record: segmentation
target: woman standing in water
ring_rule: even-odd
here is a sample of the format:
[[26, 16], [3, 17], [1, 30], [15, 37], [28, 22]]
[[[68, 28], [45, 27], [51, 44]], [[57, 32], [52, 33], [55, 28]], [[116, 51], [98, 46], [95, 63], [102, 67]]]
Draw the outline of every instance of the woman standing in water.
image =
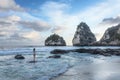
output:
[[33, 62], [36, 62], [36, 52], [34, 47], [33, 50]]

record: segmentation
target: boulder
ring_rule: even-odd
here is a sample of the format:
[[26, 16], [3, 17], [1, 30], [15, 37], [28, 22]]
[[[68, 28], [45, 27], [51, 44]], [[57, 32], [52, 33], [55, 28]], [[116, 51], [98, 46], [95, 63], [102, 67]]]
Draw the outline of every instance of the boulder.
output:
[[47, 57], [49, 58], [61, 58], [61, 56], [59, 55], [54, 55], [52, 56]]
[[86, 23], [82, 22], [78, 25], [78, 26], [74, 36], [73, 41], [72, 39], [73, 46], [87, 46], [96, 41], [95, 35], [92, 33], [89, 27]]
[[70, 52], [66, 50], [56, 49], [52, 51], [49, 53], [56, 54], [64, 54]]
[[29, 63], [36, 63], [38, 61], [29, 61]]
[[56, 34], [52, 34], [54, 35], [50, 35], [45, 41], [45, 46], [66, 46], [66, 43], [64, 39], [60, 36]]
[[93, 54], [103, 54], [104, 52], [104, 50], [102, 49], [96, 48], [98, 49], [93, 50]]
[[25, 59], [25, 57], [19, 54], [15, 56], [15, 59]]
[[103, 36], [98, 43], [100, 45], [114, 46], [120, 46], [120, 24], [116, 25], [118, 26], [114, 26], [112, 27], [107, 29], [104, 34]]

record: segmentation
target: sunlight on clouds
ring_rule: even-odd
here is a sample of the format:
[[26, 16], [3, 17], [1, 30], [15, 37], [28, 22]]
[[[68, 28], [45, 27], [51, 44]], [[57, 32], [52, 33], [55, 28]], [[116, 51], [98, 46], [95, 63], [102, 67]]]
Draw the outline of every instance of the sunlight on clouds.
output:
[[[22, 20], [20, 16], [12, 15], [11, 16], [7, 16], [7, 17], [0, 18], [0, 32], [1, 30], [0, 35], [0, 39], [4, 41], [1, 41], [0, 44], [10, 45], [14, 45], [15, 44], [16, 45], [20, 45], [24, 44], [22, 45], [28, 44], [28, 45], [30, 44], [35, 45], [33, 44], [38, 44], [38, 42], [40, 46], [41, 42], [40, 44], [40, 39], [42, 40], [44, 40], [39, 37], [41, 37], [39, 31], [39, 30], [41, 31], [48, 30], [48, 28], [50, 28], [48, 24], [46, 22], [42, 21], [36, 22], [38, 21], [34, 22], [31, 22], [27, 21], [27, 24], [26, 21]], [[31, 29], [30, 31], [26, 31], [25, 28], [27, 28], [27, 29], [31, 28]], [[22, 29], [20, 26], [20, 24], [22, 24], [24, 25]], [[23, 23], [19, 23], [22, 21]], [[8, 41], [9, 43], [9, 44], [7, 43]], [[23, 43], [21, 44], [18, 43]], [[23, 24], [24, 22], [25, 24]], [[14, 42], [14, 44], [12, 43]], [[38, 26], [35, 26], [36, 25]], [[36, 29], [33, 29], [34, 28]]]
[[[57, 25], [62, 23], [60, 22], [62, 22], [63, 24], [64, 18], [63, 20], [64, 15], [62, 15], [66, 13], [64, 13], [69, 7], [67, 4], [55, 2], [49, 1], [51, 2], [46, 2], [46, 3], [42, 5], [41, 9], [45, 16], [49, 17], [51, 22], [56, 25], [57, 23]], [[61, 21], [61, 20], [62, 20], [63, 21]]]
[[9, 15], [8, 20], [14, 21], [12, 22], [20, 21], [22, 19], [18, 16], [14, 15], [10, 16]]
[[30, 31], [32, 32], [25, 33], [23, 36], [32, 40], [39, 40], [40, 38], [40, 33], [35, 31]]
[[98, 42], [102, 37], [104, 33], [95, 33], [95, 35], [97, 39]]

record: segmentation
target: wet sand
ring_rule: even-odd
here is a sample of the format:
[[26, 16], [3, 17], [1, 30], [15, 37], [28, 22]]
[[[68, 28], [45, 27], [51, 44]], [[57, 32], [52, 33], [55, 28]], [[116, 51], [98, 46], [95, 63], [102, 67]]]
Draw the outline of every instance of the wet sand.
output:
[[120, 74], [120, 59], [114, 59], [116, 60], [104, 61], [104, 60], [100, 62], [93, 63], [88, 65], [80, 65], [74, 66], [74, 67], [69, 69], [68, 71], [57, 77], [56, 77], [53, 79], [51, 80], [120, 80], [119, 78]]

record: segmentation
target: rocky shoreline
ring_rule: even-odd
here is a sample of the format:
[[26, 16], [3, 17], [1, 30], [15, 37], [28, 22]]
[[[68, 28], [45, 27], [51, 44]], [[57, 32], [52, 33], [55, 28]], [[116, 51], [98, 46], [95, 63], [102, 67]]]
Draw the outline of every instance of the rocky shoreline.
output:
[[50, 52], [52, 54], [65, 54], [71, 52], [85, 53], [88, 53], [96, 55], [98, 54], [99, 55], [109, 56], [113, 55], [120, 56], [120, 49], [99, 49], [101, 48], [93, 49], [89, 49], [81, 48], [81, 49], [67, 50], [56, 49]]

